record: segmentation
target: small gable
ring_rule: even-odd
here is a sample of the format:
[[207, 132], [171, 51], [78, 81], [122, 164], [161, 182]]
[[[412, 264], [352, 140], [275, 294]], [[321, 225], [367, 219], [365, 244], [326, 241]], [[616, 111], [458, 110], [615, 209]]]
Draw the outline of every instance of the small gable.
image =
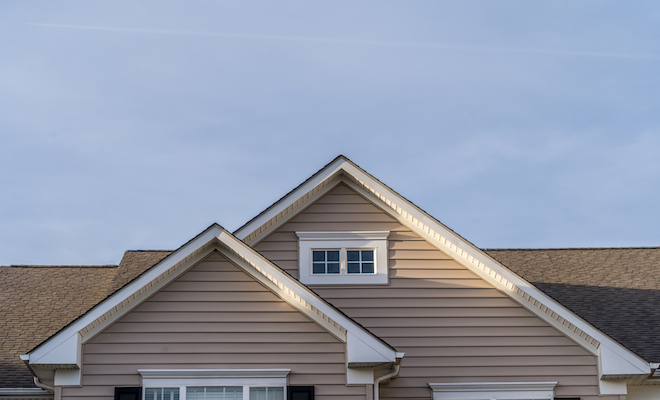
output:
[[336, 338], [216, 251], [114, 323], [83, 346], [83, 388], [64, 388], [64, 397], [111, 396], [115, 387], [139, 386], [141, 382], [137, 369], [187, 369], [191, 368], [260, 369], [283, 368], [291, 369], [288, 380], [295, 385], [315, 385], [318, 399], [340, 385], [340, 390], [352, 395], [364, 395], [365, 387], [346, 388], [345, 344]]

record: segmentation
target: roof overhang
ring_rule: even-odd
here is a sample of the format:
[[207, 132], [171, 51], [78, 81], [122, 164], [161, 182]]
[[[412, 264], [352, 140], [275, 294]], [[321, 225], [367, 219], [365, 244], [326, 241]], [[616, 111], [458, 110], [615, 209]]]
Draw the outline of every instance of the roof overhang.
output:
[[601, 394], [625, 394], [625, 380], [647, 376], [651, 373], [650, 364], [511, 271], [466, 240], [343, 156], [339, 156], [306, 181], [238, 230], [234, 234], [249, 245], [253, 245], [295, 216], [315, 200], [341, 183], [346, 184], [432, 244], [507, 295], [574, 341], [592, 354], [598, 357]]
[[214, 224], [134, 280], [119, 290], [53, 336], [22, 357], [33, 373], [38, 376], [40, 370], [55, 370], [53, 381], [55, 386], [77, 386], [81, 385], [82, 345], [87, 342], [152, 295], [187, 271], [214, 251], [221, 253], [236, 265], [344, 343], [346, 343], [348, 369], [353, 363], [364, 364], [371, 363], [378, 364], [398, 362], [396, 350], [345, 315], [220, 226]]

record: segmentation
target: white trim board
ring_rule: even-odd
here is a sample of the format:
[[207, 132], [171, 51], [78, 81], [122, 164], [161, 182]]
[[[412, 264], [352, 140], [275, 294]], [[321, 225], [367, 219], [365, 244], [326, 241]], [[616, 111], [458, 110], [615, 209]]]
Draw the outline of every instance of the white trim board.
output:
[[[499, 263], [391, 189], [358, 167], [345, 157], [340, 156], [304, 183], [284, 197], [255, 219], [236, 231], [236, 236], [252, 245], [256, 244], [259, 239], [271, 232], [274, 219], [279, 226], [296, 214], [295, 206], [301, 198], [308, 197], [308, 191], [315, 191], [314, 184], [322, 184], [335, 177], [372, 201], [386, 212], [423, 237], [438, 248], [500, 290], [563, 333], [591, 353], [598, 356], [601, 377], [615, 376], [619, 377], [650, 374], [651, 370], [649, 363], [630, 351]], [[259, 231], [258, 237], [252, 233]]]

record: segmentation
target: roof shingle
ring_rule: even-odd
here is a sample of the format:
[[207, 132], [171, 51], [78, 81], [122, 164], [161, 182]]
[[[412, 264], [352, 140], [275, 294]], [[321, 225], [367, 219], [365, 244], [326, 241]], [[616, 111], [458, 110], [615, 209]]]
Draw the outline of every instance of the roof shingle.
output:
[[119, 265], [91, 266], [0, 266], [0, 344], [0, 376], [8, 377], [0, 381], [1, 387], [34, 387], [31, 374], [18, 356], [24, 354], [82, 315], [98, 303], [171, 253], [167, 251], [127, 251]]
[[660, 340], [660, 247], [634, 248], [533, 249], [485, 249], [489, 255], [618, 342], [649, 362], [660, 362], [660, 348], [656, 345]]

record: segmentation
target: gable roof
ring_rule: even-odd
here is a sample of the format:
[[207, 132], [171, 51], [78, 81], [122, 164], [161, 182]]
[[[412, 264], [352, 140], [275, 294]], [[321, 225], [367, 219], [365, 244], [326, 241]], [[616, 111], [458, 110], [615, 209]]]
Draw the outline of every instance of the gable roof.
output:
[[660, 247], [642, 247], [638, 248], [584, 248], [562, 249], [485, 249], [488, 254], [630, 350], [647, 360], [656, 363], [660, 362], [660, 310], [657, 306], [660, 302]]
[[[549, 296], [472, 244], [343, 156], [339, 156], [306, 181], [235, 232], [235, 235], [252, 246], [288, 221], [338, 184], [344, 183], [448, 255], [576, 342], [593, 354], [598, 356], [600, 377], [606, 379], [626, 379], [651, 374], [651, 364], [625, 347]], [[601, 380], [601, 394], [616, 394], [625, 389], [625, 384], [611, 385]]]
[[[347, 368], [379, 365], [396, 362], [403, 355], [332, 306], [313, 292], [218, 225], [214, 224], [124, 286], [29, 352], [21, 357], [37, 375], [40, 370], [63, 371], [60, 375], [68, 385], [80, 385], [82, 345], [141, 303], [187, 271], [214, 251], [222, 254], [249, 275], [346, 344]], [[55, 385], [59, 385], [57, 372], [55, 372]]]
[[0, 267], [0, 357], [0, 375], [3, 379], [0, 383], [0, 387], [34, 387], [32, 375], [18, 356], [39, 344], [82, 315], [98, 303], [152, 266], [170, 253], [169, 251], [126, 251], [119, 265], [91, 266], [37, 266], [17, 265]]

